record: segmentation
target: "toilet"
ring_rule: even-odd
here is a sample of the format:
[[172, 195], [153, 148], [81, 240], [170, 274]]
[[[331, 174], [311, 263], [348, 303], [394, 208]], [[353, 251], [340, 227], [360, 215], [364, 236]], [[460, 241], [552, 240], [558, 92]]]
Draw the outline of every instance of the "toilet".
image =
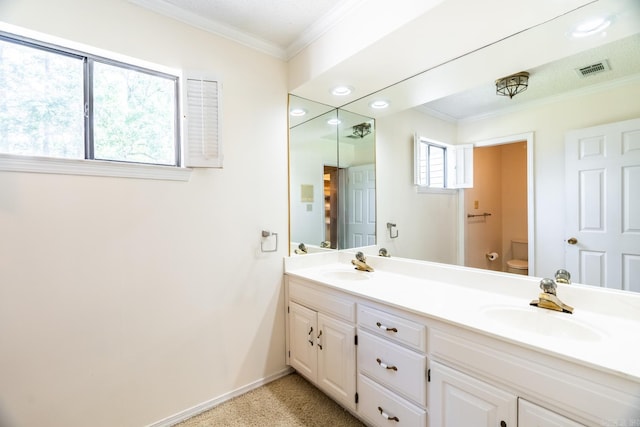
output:
[[512, 240], [511, 242], [512, 258], [514, 258], [507, 261], [507, 272], [515, 274], [528, 275], [528, 242], [525, 240]]

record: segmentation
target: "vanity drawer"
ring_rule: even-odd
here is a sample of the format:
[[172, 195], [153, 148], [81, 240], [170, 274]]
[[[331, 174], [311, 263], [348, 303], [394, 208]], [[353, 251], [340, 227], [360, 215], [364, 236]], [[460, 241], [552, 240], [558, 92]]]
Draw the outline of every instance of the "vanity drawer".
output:
[[396, 341], [420, 351], [426, 352], [426, 326], [416, 322], [370, 307], [363, 305], [358, 305], [358, 325], [375, 333]]
[[289, 278], [288, 281], [288, 287], [289, 299], [297, 302], [304, 306], [333, 316], [334, 317], [343, 319], [350, 322], [355, 322], [355, 302], [352, 300], [337, 294], [327, 291], [327, 288], [318, 289], [315, 285]]
[[363, 418], [375, 426], [380, 426], [387, 427], [392, 425], [395, 426], [426, 427], [427, 415], [425, 410], [405, 400], [377, 384], [373, 381], [360, 373], [358, 377], [358, 414]]
[[384, 339], [360, 330], [358, 334], [358, 345], [357, 358], [359, 370], [385, 386], [425, 407], [427, 403], [427, 380], [426, 376], [427, 364], [426, 356], [404, 348]]

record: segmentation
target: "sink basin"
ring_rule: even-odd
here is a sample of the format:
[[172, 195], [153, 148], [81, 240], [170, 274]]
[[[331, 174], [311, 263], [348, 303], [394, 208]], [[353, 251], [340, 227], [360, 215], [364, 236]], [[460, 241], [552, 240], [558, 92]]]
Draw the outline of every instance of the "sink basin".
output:
[[370, 278], [368, 273], [366, 272], [354, 270], [350, 271], [346, 270], [338, 270], [334, 271], [327, 271], [322, 273], [323, 277], [324, 277], [328, 280], [349, 281], [367, 280]]
[[482, 309], [482, 314], [488, 319], [493, 322], [498, 323], [502, 326], [516, 331], [561, 339], [583, 341], [598, 341], [603, 339], [605, 335], [601, 330], [585, 322], [574, 319], [572, 314], [562, 313], [540, 308], [530, 307], [493, 306]]

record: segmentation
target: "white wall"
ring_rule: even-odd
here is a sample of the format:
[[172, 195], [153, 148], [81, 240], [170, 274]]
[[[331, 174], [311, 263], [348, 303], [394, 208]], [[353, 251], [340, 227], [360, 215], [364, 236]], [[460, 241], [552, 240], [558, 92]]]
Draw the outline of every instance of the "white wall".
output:
[[[414, 110], [408, 110], [376, 120], [376, 175], [377, 205], [377, 244], [388, 249], [392, 256], [420, 259], [448, 263], [456, 263], [458, 256], [457, 250], [458, 220], [458, 194], [418, 194], [413, 183], [413, 133], [447, 143], [456, 143], [456, 129], [454, 124], [434, 118]], [[387, 222], [396, 223], [399, 235], [396, 239], [391, 239], [386, 226]]]
[[564, 230], [565, 213], [564, 136], [568, 130], [593, 126], [640, 117], [640, 81], [634, 79], [623, 85], [611, 87], [596, 93], [590, 93], [482, 120], [464, 122], [458, 125], [458, 140], [461, 144], [534, 131], [534, 160], [535, 248], [535, 275], [549, 277], [563, 264], [566, 237]]
[[[325, 222], [324, 177], [324, 165], [337, 166], [337, 150], [335, 141], [323, 140], [325, 141], [309, 141], [302, 143], [290, 143], [290, 162], [292, 166], [290, 172], [290, 210], [291, 238], [293, 242], [319, 246], [321, 242], [325, 240]], [[303, 202], [301, 196], [301, 185], [313, 185], [313, 202]], [[292, 142], [296, 133], [301, 129], [297, 128], [291, 132]]]
[[[285, 370], [282, 258], [287, 252], [287, 112], [286, 63], [142, 9], [122, 0], [3, 0], [0, 4], [0, 21], [170, 67], [189, 67], [213, 71], [223, 80], [223, 138], [225, 146], [225, 164], [222, 170], [195, 170], [189, 182], [185, 182], [0, 172], [0, 424], [4, 427], [140, 426], [149, 424]], [[269, 254], [260, 253], [260, 231], [265, 228], [280, 234], [280, 251]]]

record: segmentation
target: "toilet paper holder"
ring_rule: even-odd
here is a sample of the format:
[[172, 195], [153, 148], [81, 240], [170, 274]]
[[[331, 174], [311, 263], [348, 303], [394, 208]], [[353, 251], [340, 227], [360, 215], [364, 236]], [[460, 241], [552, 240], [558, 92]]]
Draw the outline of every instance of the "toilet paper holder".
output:
[[488, 261], [493, 261], [499, 258], [499, 254], [496, 252], [488, 252], [490, 253], [486, 253], [485, 255]]

